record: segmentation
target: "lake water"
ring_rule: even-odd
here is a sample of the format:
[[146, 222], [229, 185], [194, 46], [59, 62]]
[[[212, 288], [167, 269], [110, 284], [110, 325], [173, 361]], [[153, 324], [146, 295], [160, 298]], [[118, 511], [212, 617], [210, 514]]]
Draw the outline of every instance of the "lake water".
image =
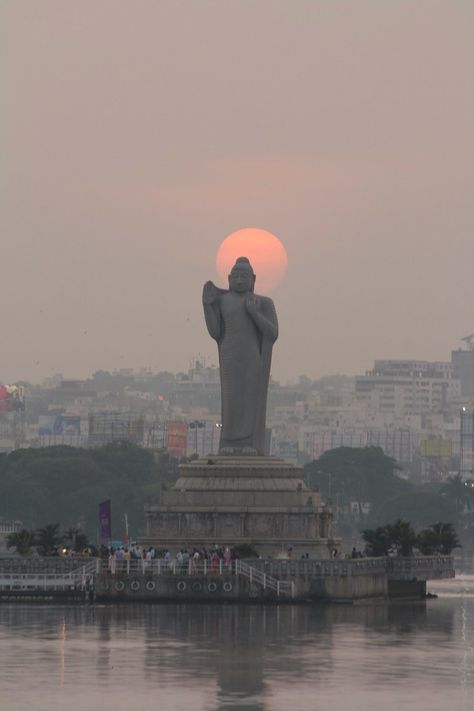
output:
[[456, 580], [433, 583], [430, 590], [439, 594], [438, 599], [418, 604], [343, 606], [230, 606], [190, 605], [88, 606], [0, 604], [0, 711], [182, 711], [310, 711], [465, 711], [474, 709], [474, 575], [461, 575]]

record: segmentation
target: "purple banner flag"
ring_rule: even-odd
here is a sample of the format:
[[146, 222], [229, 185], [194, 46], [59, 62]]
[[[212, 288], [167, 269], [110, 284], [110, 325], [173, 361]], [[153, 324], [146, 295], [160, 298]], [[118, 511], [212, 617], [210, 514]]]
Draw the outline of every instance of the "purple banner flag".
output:
[[110, 499], [100, 503], [99, 506], [99, 535], [100, 543], [103, 544], [110, 542], [111, 538], [111, 503]]

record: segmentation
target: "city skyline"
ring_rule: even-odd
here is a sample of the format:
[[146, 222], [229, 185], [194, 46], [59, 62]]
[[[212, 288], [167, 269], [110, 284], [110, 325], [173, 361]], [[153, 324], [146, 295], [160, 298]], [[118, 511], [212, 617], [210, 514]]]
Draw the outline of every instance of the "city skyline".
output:
[[[34, 386], [44, 386], [47, 382], [57, 384], [63, 381], [80, 382], [89, 380], [99, 373], [104, 372], [112, 375], [133, 376], [151, 376], [169, 373], [174, 376], [186, 376], [201, 369], [219, 371], [219, 365], [215, 353], [208, 356], [201, 354], [196, 354], [188, 358], [181, 368], [172, 369], [158, 366], [154, 368], [147, 364], [139, 364], [135, 367], [124, 364], [114, 367], [93, 368], [88, 372], [84, 372], [80, 376], [63, 369], [53, 370], [48, 374], [37, 379], [29, 380], [25, 378], [10, 379], [10, 383], [28, 383]], [[453, 356], [454, 352], [468, 355], [473, 349], [465, 345], [466, 338], [460, 339], [461, 347], [452, 349], [449, 354], [450, 358], [446, 357], [438, 360], [431, 360], [425, 357], [415, 359], [403, 358], [372, 358], [364, 369], [358, 372], [330, 372], [315, 376], [305, 372], [291, 374], [286, 378], [280, 378], [272, 373], [269, 382], [287, 386], [298, 384], [301, 378], [310, 380], [315, 383], [326, 378], [348, 378], [353, 380], [373, 372], [378, 363], [423, 363], [430, 366], [434, 364], [449, 365], [453, 362]], [[8, 383], [7, 379], [0, 374], [0, 383]], [[471, 356], [468, 363], [474, 360]]]

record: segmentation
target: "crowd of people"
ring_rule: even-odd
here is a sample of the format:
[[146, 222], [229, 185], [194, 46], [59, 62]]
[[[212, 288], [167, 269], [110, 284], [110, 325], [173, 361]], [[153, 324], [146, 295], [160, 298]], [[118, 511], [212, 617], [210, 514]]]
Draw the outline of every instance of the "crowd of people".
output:
[[180, 549], [173, 557], [168, 549], [157, 549], [151, 546], [147, 548], [136, 545], [130, 547], [122, 546], [115, 548], [111, 547], [108, 551], [108, 568], [114, 574], [118, 565], [123, 567], [123, 561], [140, 561], [143, 571], [157, 560], [163, 565], [180, 570], [196, 570], [205, 563], [211, 572], [216, 572], [223, 569], [231, 569], [233, 561], [239, 558], [238, 551], [230, 546], [220, 547], [216, 545], [210, 549], [204, 548]]
[[[176, 571], [196, 571], [203, 568], [205, 563], [209, 572], [225, 571], [232, 568], [232, 562], [240, 558], [238, 550], [230, 546], [220, 546], [216, 544], [210, 548], [204, 548], [180, 549], [174, 556], [169, 549], [159, 549], [152, 546], [147, 547], [135, 544], [129, 546], [125, 545], [114, 547], [104, 548], [101, 552], [102, 557], [108, 559], [108, 569], [114, 573], [117, 569], [123, 569], [123, 561], [141, 561], [141, 567], [144, 573], [146, 569], [156, 568], [158, 561], [161, 568], [167, 567]], [[336, 548], [332, 548], [330, 556], [333, 560], [352, 558], [363, 558], [367, 556], [367, 550], [359, 551], [354, 546], [350, 554], [344, 554]], [[290, 561], [293, 557], [293, 550], [291, 546], [286, 552], [286, 558]], [[309, 553], [301, 554], [301, 559], [309, 559]]]

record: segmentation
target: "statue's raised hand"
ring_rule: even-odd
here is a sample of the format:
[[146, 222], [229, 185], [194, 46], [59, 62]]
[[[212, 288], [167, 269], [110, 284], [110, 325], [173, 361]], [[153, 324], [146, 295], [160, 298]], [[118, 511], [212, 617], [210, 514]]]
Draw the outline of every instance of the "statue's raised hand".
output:
[[217, 288], [212, 281], [207, 281], [204, 285], [203, 289], [203, 293], [202, 300], [204, 305], [210, 305], [216, 302], [218, 298], [219, 293]]
[[249, 294], [246, 298], [245, 304], [246, 304], [247, 311], [251, 314], [255, 313], [259, 310], [260, 304], [260, 299], [256, 296], [253, 294]]

